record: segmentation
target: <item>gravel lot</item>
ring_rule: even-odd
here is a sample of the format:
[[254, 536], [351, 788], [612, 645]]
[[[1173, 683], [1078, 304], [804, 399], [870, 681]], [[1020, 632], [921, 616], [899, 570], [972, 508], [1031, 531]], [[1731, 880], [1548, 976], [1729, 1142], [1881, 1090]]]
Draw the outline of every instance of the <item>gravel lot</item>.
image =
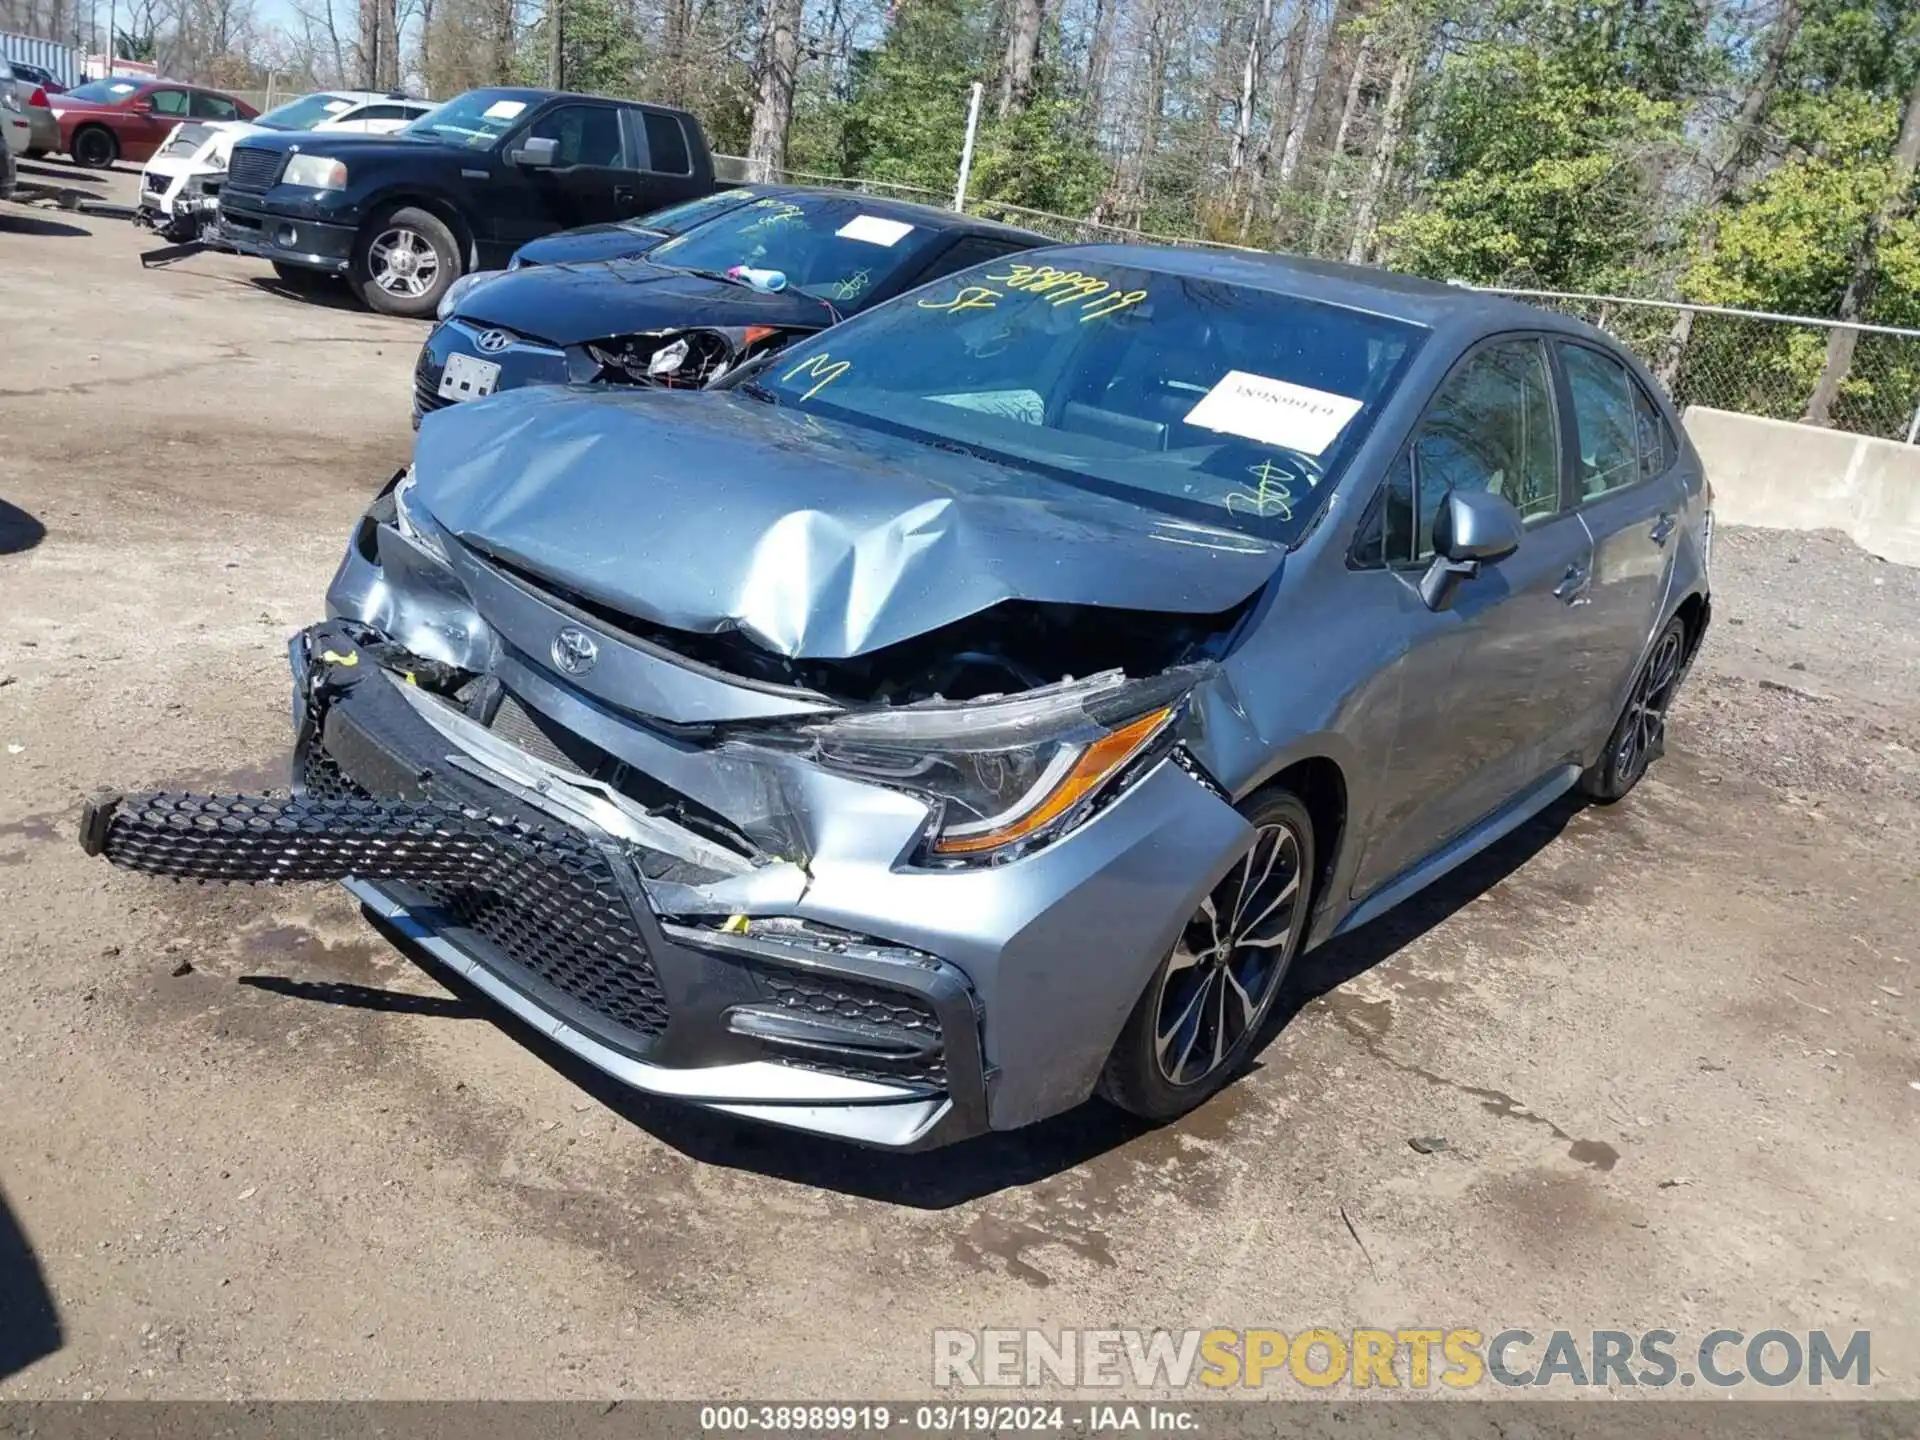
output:
[[[277, 784], [287, 744], [284, 638], [312, 618], [352, 518], [409, 451], [408, 374], [422, 328], [279, 293], [265, 266], [214, 255], [143, 273], [126, 223], [0, 206], [0, 964], [9, 982], [0, 1051], [0, 1397], [906, 1396], [928, 1390], [933, 1327], [1439, 1325], [1873, 1330], [1874, 1395], [1920, 1395], [1920, 1250], [1913, 1245], [1913, 1177], [1919, 1174], [1920, 572], [1879, 563], [1835, 536], [1728, 530], [1717, 538], [1717, 626], [1676, 716], [1670, 754], [1629, 801], [1609, 810], [1558, 809], [1385, 921], [1303, 962], [1287, 1024], [1246, 1079], [1183, 1125], [1145, 1134], [1095, 1106], [1035, 1130], [917, 1159], [877, 1156], [711, 1120], [620, 1095], [380, 941], [339, 891], [180, 889], [111, 871], [72, 843], [79, 798], [98, 787]], [[131, 197], [130, 176], [99, 179], [41, 165], [25, 178]]]

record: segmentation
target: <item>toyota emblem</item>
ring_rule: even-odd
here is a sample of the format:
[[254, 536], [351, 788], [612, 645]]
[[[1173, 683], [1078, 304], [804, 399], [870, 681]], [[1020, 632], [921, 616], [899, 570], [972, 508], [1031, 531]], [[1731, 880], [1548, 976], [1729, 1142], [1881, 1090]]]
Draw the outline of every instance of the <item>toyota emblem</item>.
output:
[[598, 647], [592, 637], [578, 628], [569, 626], [561, 629], [555, 637], [550, 648], [551, 657], [557, 668], [568, 675], [579, 676], [590, 670], [596, 662]]
[[513, 336], [506, 330], [494, 328], [482, 332], [477, 338], [476, 344], [481, 351], [490, 354], [502, 351], [513, 343]]

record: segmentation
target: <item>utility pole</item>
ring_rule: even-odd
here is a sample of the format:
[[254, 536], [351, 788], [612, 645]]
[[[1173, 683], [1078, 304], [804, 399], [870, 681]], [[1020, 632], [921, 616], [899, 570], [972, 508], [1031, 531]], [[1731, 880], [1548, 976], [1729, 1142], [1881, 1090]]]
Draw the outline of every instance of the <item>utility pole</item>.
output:
[[565, 86], [564, 23], [564, 0], [549, 0], [548, 9], [549, 31], [548, 85], [551, 90], [563, 90]]

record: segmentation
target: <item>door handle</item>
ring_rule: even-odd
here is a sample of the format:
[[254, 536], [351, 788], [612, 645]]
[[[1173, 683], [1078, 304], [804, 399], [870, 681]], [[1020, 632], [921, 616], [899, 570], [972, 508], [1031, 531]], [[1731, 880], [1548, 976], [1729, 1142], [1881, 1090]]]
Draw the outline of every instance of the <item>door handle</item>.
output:
[[1586, 565], [1577, 562], [1568, 568], [1560, 582], [1554, 587], [1553, 596], [1573, 606], [1586, 603], [1586, 592], [1591, 572]]
[[1671, 511], [1660, 515], [1649, 532], [1651, 540], [1658, 546], [1663, 546], [1672, 535], [1679, 524], [1676, 517]]
[[634, 200], [635, 192], [632, 186], [616, 185], [613, 191], [614, 200], [619, 204], [629, 204]]

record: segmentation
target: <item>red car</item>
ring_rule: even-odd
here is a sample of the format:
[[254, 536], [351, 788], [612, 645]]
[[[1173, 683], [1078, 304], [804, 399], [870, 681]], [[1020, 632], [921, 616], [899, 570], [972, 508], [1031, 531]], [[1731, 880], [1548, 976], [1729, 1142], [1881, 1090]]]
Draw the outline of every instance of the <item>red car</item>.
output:
[[134, 163], [146, 160], [159, 148], [175, 125], [188, 120], [252, 120], [258, 112], [252, 105], [223, 93], [170, 81], [119, 76], [91, 82], [48, 99], [59, 128], [59, 147], [83, 167], [104, 168], [120, 158]]

